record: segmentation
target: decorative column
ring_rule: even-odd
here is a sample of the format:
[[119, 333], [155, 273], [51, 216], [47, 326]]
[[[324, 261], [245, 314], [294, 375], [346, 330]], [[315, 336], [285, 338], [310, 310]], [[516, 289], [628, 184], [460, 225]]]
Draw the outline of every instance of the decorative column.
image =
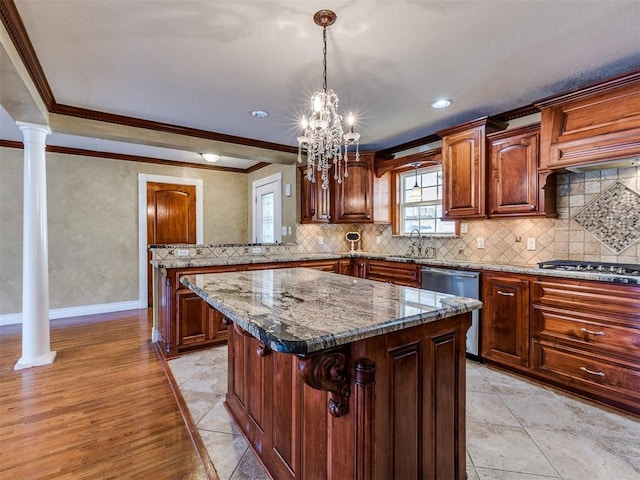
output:
[[23, 133], [24, 145], [24, 195], [23, 218], [23, 282], [22, 331], [22, 356], [15, 365], [15, 370], [52, 363], [57, 353], [50, 351], [49, 295], [47, 216], [46, 166], [45, 157], [45, 138], [51, 131], [48, 126], [16, 122]]

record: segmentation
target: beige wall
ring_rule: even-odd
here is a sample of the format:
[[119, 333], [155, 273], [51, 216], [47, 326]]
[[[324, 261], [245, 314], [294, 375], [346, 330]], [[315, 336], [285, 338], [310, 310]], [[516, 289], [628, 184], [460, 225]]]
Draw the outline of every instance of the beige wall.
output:
[[[47, 153], [48, 232], [50, 285], [50, 308], [62, 308], [138, 300], [138, 173], [203, 179], [204, 243], [241, 243], [247, 240], [247, 174], [131, 162], [62, 154]], [[22, 310], [22, 234], [23, 150], [11, 148], [0, 148], [0, 286], [0, 315], [18, 313]]]
[[[282, 226], [291, 227], [291, 235], [283, 235], [282, 239], [283, 243], [296, 242], [297, 209], [297, 199], [296, 184], [297, 164], [293, 165], [272, 164], [253, 172], [248, 175], [247, 188], [248, 217], [247, 220], [247, 241], [251, 243], [252, 223], [253, 208], [252, 189], [253, 182], [258, 180], [280, 172], [282, 173]], [[285, 188], [286, 184], [291, 184], [291, 197], [285, 197]]]

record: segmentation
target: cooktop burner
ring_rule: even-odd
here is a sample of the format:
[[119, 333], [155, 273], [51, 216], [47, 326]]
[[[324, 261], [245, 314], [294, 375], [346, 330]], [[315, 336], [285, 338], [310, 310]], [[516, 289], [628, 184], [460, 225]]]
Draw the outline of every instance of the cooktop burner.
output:
[[570, 271], [596, 272], [615, 275], [640, 276], [640, 264], [624, 264], [600, 262], [574, 261], [568, 260], [553, 260], [538, 263], [539, 268], [548, 269]]

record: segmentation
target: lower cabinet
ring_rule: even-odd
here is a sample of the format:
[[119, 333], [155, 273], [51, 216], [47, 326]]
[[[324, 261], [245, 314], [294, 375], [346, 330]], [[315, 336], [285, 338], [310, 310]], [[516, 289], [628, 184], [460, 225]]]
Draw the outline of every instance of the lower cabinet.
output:
[[635, 412], [640, 414], [640, 287], [563, 279], [557, 280], [549, 278], [532, 282], [532, 330], [531, 334], [532, 368], [536, 375], [602, 402]]
[[400, 285], [418, 288], [420, 287], [420, 265], [412, 263], [394, 262], [390, 261], [361, 259], [354, 259], [354, 270], [353, 275], [362, 278]]
[[498, 364], [520, 367], [528, 367], [529, 361], [529, 279], [520, 275], [500, 273], [484, 273], [483, 278], [482, 340], [482, 357]]
[[240, 271], [261, 270], [273, 268], [306, 267], [339, 273], [342, 260], [310, 260], [312, 261], [250, 264], [166, 269], [157, 277], [158, 309], [159, 330], [162, 337], [159, 341], [165, 357], [170, 358], [178, 355], [182, 352], [219, 345], [226, 343], [228, 338], [228, 325], [226, 320], [220, 313], [213, 309], [197, 295], [180, 283], [180, 277], [187, 275]]

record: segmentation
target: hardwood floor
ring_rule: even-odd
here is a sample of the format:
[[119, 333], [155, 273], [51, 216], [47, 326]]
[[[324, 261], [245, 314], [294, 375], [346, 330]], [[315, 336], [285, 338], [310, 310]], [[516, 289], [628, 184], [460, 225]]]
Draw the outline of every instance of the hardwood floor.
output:
[[51, 349], [57, 351], [56, 361], [51, 365], [16, 371], [12, 368], [21, 355], [21, 327], [17, 325], [0, 327], [0, 479], [130, 479], [198, 479], [217, 478], [207, 458], [203, 462], [191, 439], [164, 371], [162, 361], [156, 355], [150, 340], [150, 310], [143, 309], [116, 313], [51, 321]]

